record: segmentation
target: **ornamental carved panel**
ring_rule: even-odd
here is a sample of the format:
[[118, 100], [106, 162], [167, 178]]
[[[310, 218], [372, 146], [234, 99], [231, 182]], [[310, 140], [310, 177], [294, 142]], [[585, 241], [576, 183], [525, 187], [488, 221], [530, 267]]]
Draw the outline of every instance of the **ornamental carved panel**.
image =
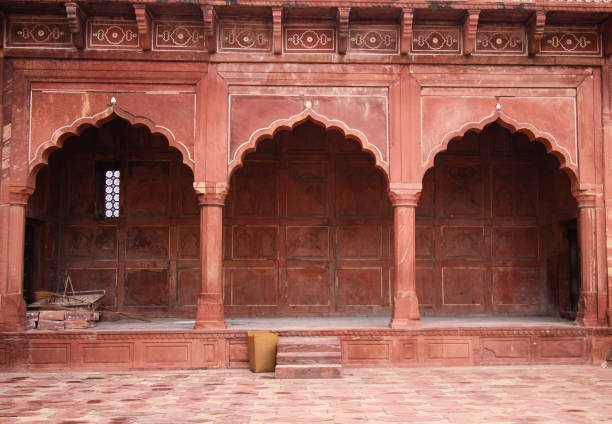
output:
[[88, 22], [88, 47], [92, 49], [112, 49], [135, 50], [140, 49], [140, 42], [138, 34], [138, 30], [136, 22], [117, 20], [100, 20], [96, 19]]
[[597, 28], [585, 29], [548, 28], [547, 26], [541, 41], [541, 49], [540, 54], [569, 55], [601, 55], [601, 41], [600, 34]]
[[219, 37], [220, 51], [230, 52], [235, 51], [271, 52], [272, 48], [272, 26], [268, 24], [249, 24], [221, 23], [219, 29], [220, 36]]
[[411, 48], [411, 53], [416, 54], [423, 53], [425, 54], [432, 53], [461, 54], [461, 31], [459, 26], [438, 26], [414, 25], [413, 30]]
[[349, 42], [348, 51], [358, 53], [398, 54], [399, 42], [398, 44], [399, 34], [399, 28], [396, 26], [364, 26], [356, 25], [349, 28]]
[[66, 48], [72, 48], [72, 36], [67, 22], [63, 19], [23, 18], [13, 18], [11, 17], [8, 22], [7, 37], [6, 43], [7, 47]]
[[301, 26], [299, 27], [286, 27], [284, 33], [284, 45], [286, 53], [336, 53], [336, 29], [333, 27], [313, 27]]
[[205, 41], [201, 22], [167, 21], [156, 21], [154, 24], [153, 50], [177, 50], [200, 51], [205, 50]]
[[487, 26], [478, 28], [474, 49], [474, 54], [490, 54], [513, 55], [521, 55], [526, 54], [526, 36], [524, 27], [494, 27]]

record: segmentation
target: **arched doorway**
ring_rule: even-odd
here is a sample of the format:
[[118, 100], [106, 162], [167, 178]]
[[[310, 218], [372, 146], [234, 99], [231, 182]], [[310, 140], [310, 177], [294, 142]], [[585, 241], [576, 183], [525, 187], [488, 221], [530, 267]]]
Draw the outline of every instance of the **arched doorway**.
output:
[[559, 163], [539, 142], [531, 142], [527, 136], [519, 132], [511, 133], [496, 122], [487, 126], [479, 133], [471, 131], [449, 143], [447, 150], [437, 155], [433, 166], [424, 176], [422, 193], [416, 213], [417, 292], [422, 314], [439, 314], [491, 313], [496, 314], [564, 316], [574, 318], [577, 310], [577, 285], [580, 279], [576, 235], [577, 205], [571, 194], [570, 181], [566, 174], [559, 170]]
[[40, 169], [36, 178], [36, 189], [28, 202], [26, 213], [26, 267], [24, 282], [25, 295], [40, 289], [55, 291], [66, 272], [70, 275], [76, 290], [107, 290], [103, 304], [122, 311], [138, 312], [158, 316], [178, 315], [193, 316], [200, 291], [199, 226], [199, 208], [193, 186], [193, 172], [182, 163], [181, 153], [169, 146], [165, 137], [153, 134], [143, 126], [136, 127], [121, 118], [116, 117], [98, 128], [89, 127], [78, 136], [72, 136], [64, 141], [62, 148], [49, 155], [48, 165]]
[[261, 140], [256, 149], [244, 158], [242, 167], [233, 173], [224, 211], [224, 256], [223, 289], [226, 316], [272, 316], [348, 314], [384, 312], [390, 310], [393, 220], [385, 176], [375, 165], [373, 157], [362, 151], [359, 143], [334, 130], [329, 131], [309, 119], [291, 129], [280, 131], [272, 138]]

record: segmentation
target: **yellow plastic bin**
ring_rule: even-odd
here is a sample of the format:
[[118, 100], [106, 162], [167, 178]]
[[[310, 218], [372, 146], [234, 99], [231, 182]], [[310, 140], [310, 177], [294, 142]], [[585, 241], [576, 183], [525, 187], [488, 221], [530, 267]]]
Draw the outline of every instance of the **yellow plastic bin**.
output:
[[275, 368], [276, 352], [278, 337], [276, 333], [264, 331], [253, 331], [248, 333], [248, 341], [249, 367], [252, 372], [274, 372]]

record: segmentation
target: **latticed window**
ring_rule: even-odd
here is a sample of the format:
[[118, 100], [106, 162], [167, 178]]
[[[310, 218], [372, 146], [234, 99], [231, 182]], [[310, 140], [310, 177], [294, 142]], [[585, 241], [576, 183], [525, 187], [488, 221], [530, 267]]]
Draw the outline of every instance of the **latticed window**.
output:
[[119, 218], [120, 181], [120, 171], [117, 169], [110, 169], [105, 171], [104, 178], [104, 218]]

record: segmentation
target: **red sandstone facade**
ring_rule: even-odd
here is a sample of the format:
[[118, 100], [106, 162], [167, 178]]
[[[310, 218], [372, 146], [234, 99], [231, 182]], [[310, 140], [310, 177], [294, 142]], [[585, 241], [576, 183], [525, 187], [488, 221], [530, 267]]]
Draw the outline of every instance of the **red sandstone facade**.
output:
[[[284, 2], [263, 1], [182, 3], [173, 1], [69, 2], [49, 1], [2, 1], [2, 125], [0, 231], [0, 331], [23, 331], [26, 299], [33, 290], [53, 289], [67, 271], [79, 289], [106, 289], [105, 304], [119, 310], [162, 316], [196, 316], [196, 329], [223, 330], [225, 316], [325, 316], [392, 312], [391, 329], [419, 327], [421, 314], [492, 314], [564, 316], [586, 327], [609, 327], [612, 314], [608, 246], [612, 199], [611, 102], [612, 5], [603, 1], [449, 2], [440, 7], [423, 2]], [[190, 366], [230, 366], [232, 341], [213, 338], [190, 342]], [[119, 218], [104, 218], [103, 170], [121, 171]], [[401, 364], [404, 352], [426, 350], [428, 340], [397, 337], [381, 341], [390, 363]], [[578, 358], [592, 357], [593, 345], [579, 344], [596, 333], [579, 333]], [[524, 339], [527, 358], [540, 357], [541, 350], [529, 347], [531, 334]], [[603, 330], [595, 342], [603, 352], [611, 336]], [[351, 348], [342, 347], [348, 364]], [[379, 363], [366, 358], [357, 364]]]

